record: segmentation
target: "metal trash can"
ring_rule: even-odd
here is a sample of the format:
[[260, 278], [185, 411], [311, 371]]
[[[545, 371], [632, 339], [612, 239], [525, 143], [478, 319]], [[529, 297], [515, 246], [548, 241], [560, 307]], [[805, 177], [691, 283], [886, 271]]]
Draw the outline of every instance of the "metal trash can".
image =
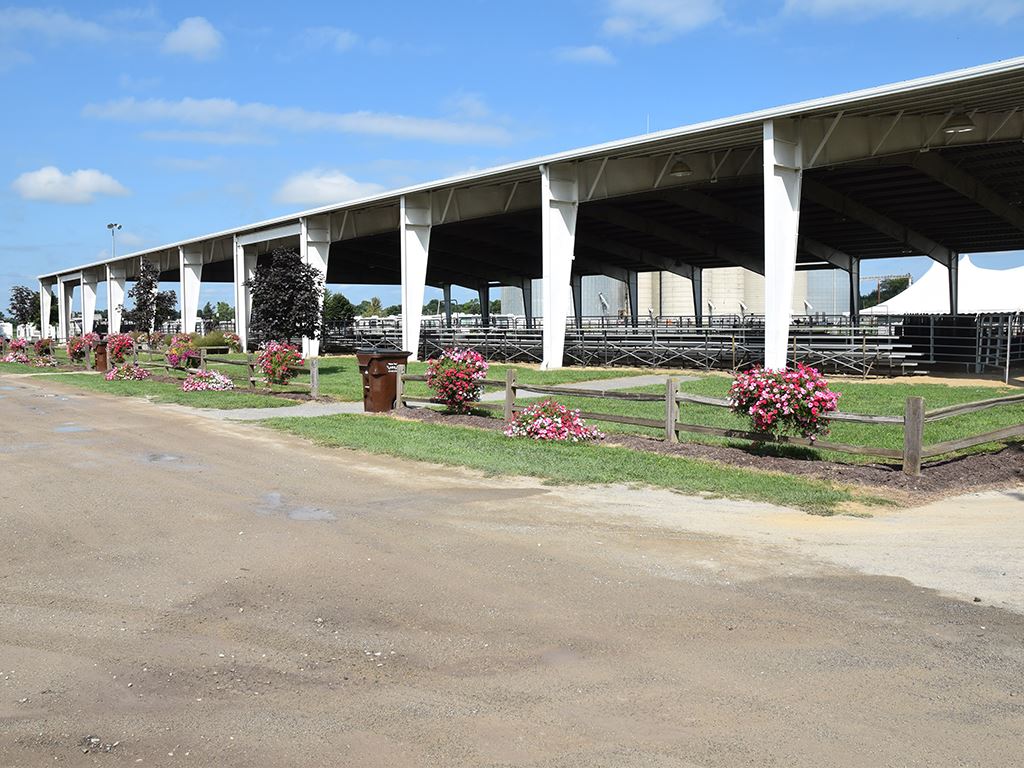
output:
[[94, 360], [93, 369], [100, 372], [106, 372], [108, 369], [108, 354], [106, 341], [99, 341], [93, 352]]
[[393, 349], [368, 348], [356, 350], [357, 360], [362, 378], [364, 411], [373, 413], [394, 410], [397, 393], [397, 382], [398, 366], [405, 365], [412, 353]]

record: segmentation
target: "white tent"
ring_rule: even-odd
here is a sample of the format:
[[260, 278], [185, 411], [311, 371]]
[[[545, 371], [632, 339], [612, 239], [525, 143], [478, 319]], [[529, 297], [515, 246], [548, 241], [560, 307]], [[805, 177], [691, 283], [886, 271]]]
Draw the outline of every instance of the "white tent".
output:
[[[958, 309], [961, 314], [973, 314], [989, 312], [1009, 312], [1024, 311], [1024, 266], [1005, 270], [987, 269], [976, 266], [967, 255], [959, 259], [958, 274]], [[882, 304], [862, 310], [862, 314], [891, 315], [948, 313], [950, 305], [948, 268], [934, 262], [924, 276], [901, 293], [891, 298]]]

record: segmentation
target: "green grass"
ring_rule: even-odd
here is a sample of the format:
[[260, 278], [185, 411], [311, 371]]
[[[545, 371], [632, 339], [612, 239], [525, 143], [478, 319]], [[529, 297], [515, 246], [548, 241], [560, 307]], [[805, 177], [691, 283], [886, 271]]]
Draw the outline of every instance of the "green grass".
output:
[[512, 440], [495, 431], [400, 421], [384, 417], [338, 415], [313, 418], [275, 418], [261, 422], [270, 427], [298, 435], [323, 445], [341, 447], [452, 466], [464, 466], [490, 474], [537, 477], [551, 482], [577, 484], [630, 484], [670, 489], [689, 494], [701, 494], [776, 503], [820, 514], [833, 514], [846, 502], [885, 504], [882, 500], [861, 496], [850, 490], [817, 480], [741, 469], [720, 464], [599, 445], [546, 443], [520, 439]]
[[59, 377], [59, 381], [92, 391], [130, 397], [145, 397], [155, 402], [180, 404], [198, 408], [236, 409], [243, 408], [275, 408], [293, 406], [296, 402], [272, 396], [250, 393], [243, 391], [207, 392], [183, 392], [179, 384], [168, 382], [140, 381], [106, 381], [102, 376], [91, 374], [68, 374]]

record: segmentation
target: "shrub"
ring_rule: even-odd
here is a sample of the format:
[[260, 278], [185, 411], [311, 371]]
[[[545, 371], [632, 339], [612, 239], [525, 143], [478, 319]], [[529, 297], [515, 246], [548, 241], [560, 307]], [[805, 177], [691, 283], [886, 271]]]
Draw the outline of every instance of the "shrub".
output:
[[38, 340], [34, 343], [34, 349], [37, 356], [48, 356], [52, 354], [52, 347], [53, 347], [51, 339], [43, 337]]
[[126, 364], [112, 367], [105, 375], [107, 381], [121, 380], [130, 381], [140, 381], [148, 378], [152, 375], [148, 370], [136, 364]]
[[479, 382], [485, 378], [489, 365], [479, 353], [469, 348], [451, 348], [443, 351], [439, 358], [428, 360], [427, 377], [427, 384], [434, 391], [436, 399], [445, 404], [448, 410], [457, 413], [468, 412], [472, 403], [479, 400], [483, 390]]
[[257, 358], [257, 365], [264, 375], [267, 384], [285, 384], [297, 374], [297, 369], [303, 365], [303, 359], [301, 353], [297, 347], [291, 344], [273, 341], [269, 341], [261, 345]]
[[183, 391], [223, 391], [233, 389], [234, 385], [233, 381], [225, 375], [217, 371], [209, 370], [198, 370], [188, 373], [184, 381], [182, 387]]
[[66, 347], [68, 358], [74, 362], [80, 362], [84, 360], [86, 356], [88, 347], [84, 339], [78, 336], [75, 336], [68, 339]]
[[195, 343], [189, 334], [179, 334], [172, 337], [165, 354], [168, 364], [176, 368], [184, 368], [197, 365], [200, 355]]
[[107, 341], [108, 356], [111, 362], [115, 364], [123, 363], [128, 355], [133, 351], [135, 341], [130, 334], [121, 333], [108, 336]]
[[770, 435], [793, 434], [813, 439], [828, 434], [829, 426], [826, 414], [837, 409], [840, 394], [829, 389], [828, 381], [816, 369], [799, 364], [795, 369], [772, 371], [757, 367], [737, 375], [730, 388], [728, 398], [735, 413], [750, 417], [754, 431]]
[[531, 404], [518, 413], [505, 427], [504, 434], [509, 437], [528, 437], [535, 440], [543, 440], [573, 442], [579, 442], [605, 438], [604, 434], [594, 427], [587, 426], [581, 416], [579, 410], [573, 410], [550, 399], [542, 402]]
[[28, 345], [28, 340], [24, 339], [16, 338], [11, 340], [10, 345], [10, 350], [13, 352], [23, 352], [27, 349]]
[[227, 332], [223, 334], [224, 342], [228, 347], [231, 352], [241, 352], [241, 342], [240, 337], [237, 333]]
[[90, 332], [82, 335], [82, 341], [91, 349], [95, 349], [101, 340], [100, 334], [94, 332]]

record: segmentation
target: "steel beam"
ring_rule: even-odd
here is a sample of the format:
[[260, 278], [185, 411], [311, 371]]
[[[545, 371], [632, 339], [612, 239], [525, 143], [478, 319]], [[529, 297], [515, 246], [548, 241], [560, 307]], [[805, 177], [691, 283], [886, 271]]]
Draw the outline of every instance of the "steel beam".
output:
[[402, 343], [405, 350], [411, 352], [410, 360], [418, 360], [419, 342], [427, 272], [432, 219], [431, 199], [428, 194], [403, 196], [400, 205], [400, 233], [402, 288], [401, 293], [402, 315]]
[[1024, 210], [1017, 206], [973, 176], [936, 153], [915, 153], [911, 158], [911, 166], [979, 205], [1019, 230], [1024, 232]]
[[544, 317], [542, 370], [559, 369], [563, 364], [566, 324], [570, 294], [569, 287], [574, 252], [580, 188], [577, 164], [541, 165], [542, 264], [543, 268], [542, 304]]

